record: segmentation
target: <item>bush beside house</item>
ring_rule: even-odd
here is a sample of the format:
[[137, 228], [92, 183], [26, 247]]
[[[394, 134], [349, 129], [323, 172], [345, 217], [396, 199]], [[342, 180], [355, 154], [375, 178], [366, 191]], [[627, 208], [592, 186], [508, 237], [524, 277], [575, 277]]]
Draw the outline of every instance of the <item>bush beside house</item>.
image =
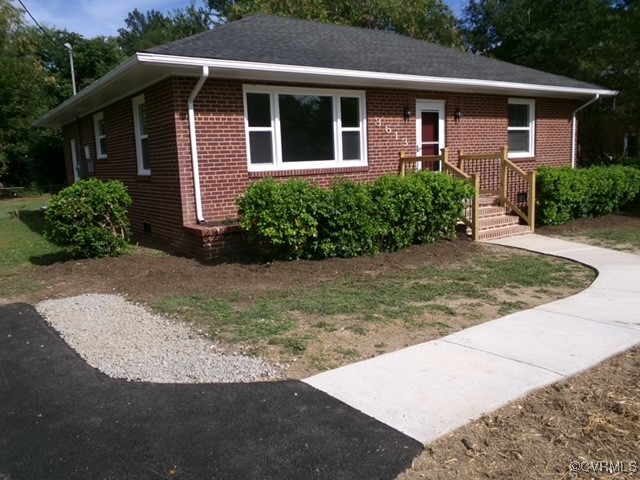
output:
[[131, 199], [124, 184], [119, 181], [104, 182], [96, 179], [78, 181], [52, 198], [45, 214], [45, 237], [57, 245], [68, 247], [74, 256], [82, 258], [91, 258], [121, 255], [127, 251], [130, 225], [126, 211], [131, 204]]
[[559, 225], [570, 220], [605, 215], [619, 211], [638, 199], [640, 191], [640, 170], [625, 166], [611, 166], [607, 167], [592, 167], [584, 169], [558, 168], [542, 168], [538, 170], [536, 187], [537, 193], [537, 223], [541, 225]]
[[454, 236], [456, 224], [462, 213], [464, 202], [472, 193], [470, 185], [445, 175], [426, 172], [403, 177], [385, 175], [372, 184], [361, 183], [337, 178], [328, 190], [306, 180], [297, 179], [281, 182], [268, 178], [252, 184], [238, 200], [241, 226], [247, 231], [251, 242], [265, 244], [272, 254], [286, 258], [309, 258], [350, 257], [396, 250], [417, 243], [427, 243]]
[[615, 164], [626, 166], [633, 167], [637, 169], [640, 169], [640, 157], [633, 157], [623, 156], [616, 160]]

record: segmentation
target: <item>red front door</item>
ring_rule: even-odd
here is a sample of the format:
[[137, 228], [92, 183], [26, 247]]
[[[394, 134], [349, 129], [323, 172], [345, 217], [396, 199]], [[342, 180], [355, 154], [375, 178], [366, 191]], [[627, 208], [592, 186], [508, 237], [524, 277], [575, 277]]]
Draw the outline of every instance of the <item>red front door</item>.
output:
[[[419, 155], [424, 156], [431, 156], [440, 155], [440, 141], [442, 137], [440, 130], [440, 113], [438, 110], [426, 109], [418, 109], [418, 119], [420, 123], [418, 130], [420, 138], [418, 139], [419, 143], [418, 147]], [[441, 167], [439, 162], [424, 162], [421, 168], [428, 170], [439, 171]]]

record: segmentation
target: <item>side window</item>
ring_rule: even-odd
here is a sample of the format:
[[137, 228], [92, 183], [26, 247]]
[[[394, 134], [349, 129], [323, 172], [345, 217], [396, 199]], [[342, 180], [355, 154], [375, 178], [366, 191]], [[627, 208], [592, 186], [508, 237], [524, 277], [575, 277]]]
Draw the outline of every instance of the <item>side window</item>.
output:
[[151, 171], [148, 142], [146, 111], [144, 95], [140, 95], [132, 99], [134, 121], [138, 174], [140, 175], [150, 175]]
[[535, 155], [534, 149], [535, 139], [535, 101], [527, 99], [509, 99], [508, 135], [509, 157], [514, 158], [531, 157]]
[[102, 111], [93, 115], [94, 130], [96, 150], [97, 154], [97, 159], [107, 159], [107, 141], [104, 126], [104, 115]]

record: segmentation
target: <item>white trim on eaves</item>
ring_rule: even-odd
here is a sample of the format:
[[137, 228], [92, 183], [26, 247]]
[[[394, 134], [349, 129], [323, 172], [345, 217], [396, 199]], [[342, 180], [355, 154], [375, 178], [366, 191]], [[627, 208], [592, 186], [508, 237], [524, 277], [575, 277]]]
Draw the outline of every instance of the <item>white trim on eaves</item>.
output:
[[448, 92], [485, 93], [515, 96], [543, 96], [563, 98], [579, 98], [597, 95], [601, 97], [617, 95], [617, 91], [604, 89], [554, 86], [499, 81], [441, 77], [304, 66], [178, 56], [149, 53], [137, 53], [126, 61], [88, 87], [48, 112], [35, 122], [36, 127], [60, 127], [82, 116], [95, 113], [114, 101], [134, 95], [143, 91], [145, 87], [171, 75], [200, 77], [203, 67], [208, 67], [211, 73], [210, 77], [228, 78], [256, 82], [291, 82], [325, 84], [329, 87], [339, 86], [417, 89]]
[[553, 86], [511, 82], [443, 77], [426, 76], [328, 68], [240, 61], [165, 55], [146, 53], [137, 53], [140, 63], [161, 64], [169, 66], [198, 67], [205, 65], [211, 69], [262, 72], [289, 74], [301, 74], [319, 77], [341, 77], [347, 79], [374, 80], [400, 82], [425, 86], [457, 86], [489, 88], [499, 90], [526, 90], [543, 93], [559, 93], [585, 95], [591, 95], [598, 94], [607, 96], [616, 95], [617, 91], [601, 89]]

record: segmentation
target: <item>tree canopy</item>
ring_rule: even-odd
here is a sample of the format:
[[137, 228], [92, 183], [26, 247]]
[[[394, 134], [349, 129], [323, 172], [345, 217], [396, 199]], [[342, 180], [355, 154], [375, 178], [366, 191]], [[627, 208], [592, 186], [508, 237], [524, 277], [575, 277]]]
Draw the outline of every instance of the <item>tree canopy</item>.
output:
[[129, 13], [125, 21], [125, 27], [119, 29], [117, 41], [123, 52], [130, 56], [137, 52], [182, 38], [210, 29], [213, 25], [212, 11], [205, 7], [197, 7], [193, 2], [188, 7], [177, 9], [170, 13], [162, 13], [156, 10], [151, 10], [144, 13], [136, 9]]
[[58, 143], [59, 133], [40, 130], [34, 131], [31, 124], [35, 119], [57, 103], [55, 93], [57, 89], [56, 80], [45, 71], [42, 61], [38, 54], [37, 44], [29, 28], [25, 23], [20, 10], [15, 9], [7, 0], [0, 0], [0, 24], [2, 28], [0, 35], [0, 119], [0, 178], [10, 184], [24, 184], [26, 180], [38, 180], [52, 171], [43, 156], [39, 156], [40, 163], [32, 162], [35, 152], [40, 151], [43, 144]]
[[462, 48], [462, 40], [457, 27], [457, 21], [451, 9], [441, 0], [208, 0], [209, 7], [218, 13], [223, 20], [229, 21], [238, 19], [248, 15], [260, 13], [375, 29], [392, 31], [416, 38], [430, 41], [451, 47]]
[[635, 0], [470, 0], [464, 12], [461, 24], [468, 47], [471, 51], [511, 62], [589, 82], [608, 88], [622, 91], [613, 110], [613, 102], [609, 101], [588, 109], [583, 115], [582, 142], [585, 154], [593, 161], [605, 158], [620, 148], [610, 144], [604, 136], [607, 124], [626, 125], [629, 130], [637, 132], [640, 128], [640, 27], [639, 1]]
[[595, 158], [611, 150], [603, 139], [604, 126], [614, 123], [627, 126], [630, 132], [638, 132], [640, 128], [640, 4], [637, 0], [469, 0], [459, 22], [444, 0], [205, 0], [165, 13], [153, 9], [145, 12], [135, 9], [128, 14], [116, 35], [86, 38], [75, 32], [49, 28], [40, 29], [26, 24], [23, 11], [13, 6], [9, 0], [0, 0], [0, 174], [0, 181], [9, 184], [48, 184], [64, 182], [60, 132], [31, 128], [32, 123], [48, 110], [72, 95], [69, 53], [64, 47], [64, 43], [72, 44], [77, 85], [80, 91], [114, 68], [132, 54], [215, 27], [220, 24], [257, 13], [263, 13], [395, 32], [542, 70], [583, 80], [621, 91], [615, 110], [611, 100], [585, 110], [581, 126], [583, 149]]

